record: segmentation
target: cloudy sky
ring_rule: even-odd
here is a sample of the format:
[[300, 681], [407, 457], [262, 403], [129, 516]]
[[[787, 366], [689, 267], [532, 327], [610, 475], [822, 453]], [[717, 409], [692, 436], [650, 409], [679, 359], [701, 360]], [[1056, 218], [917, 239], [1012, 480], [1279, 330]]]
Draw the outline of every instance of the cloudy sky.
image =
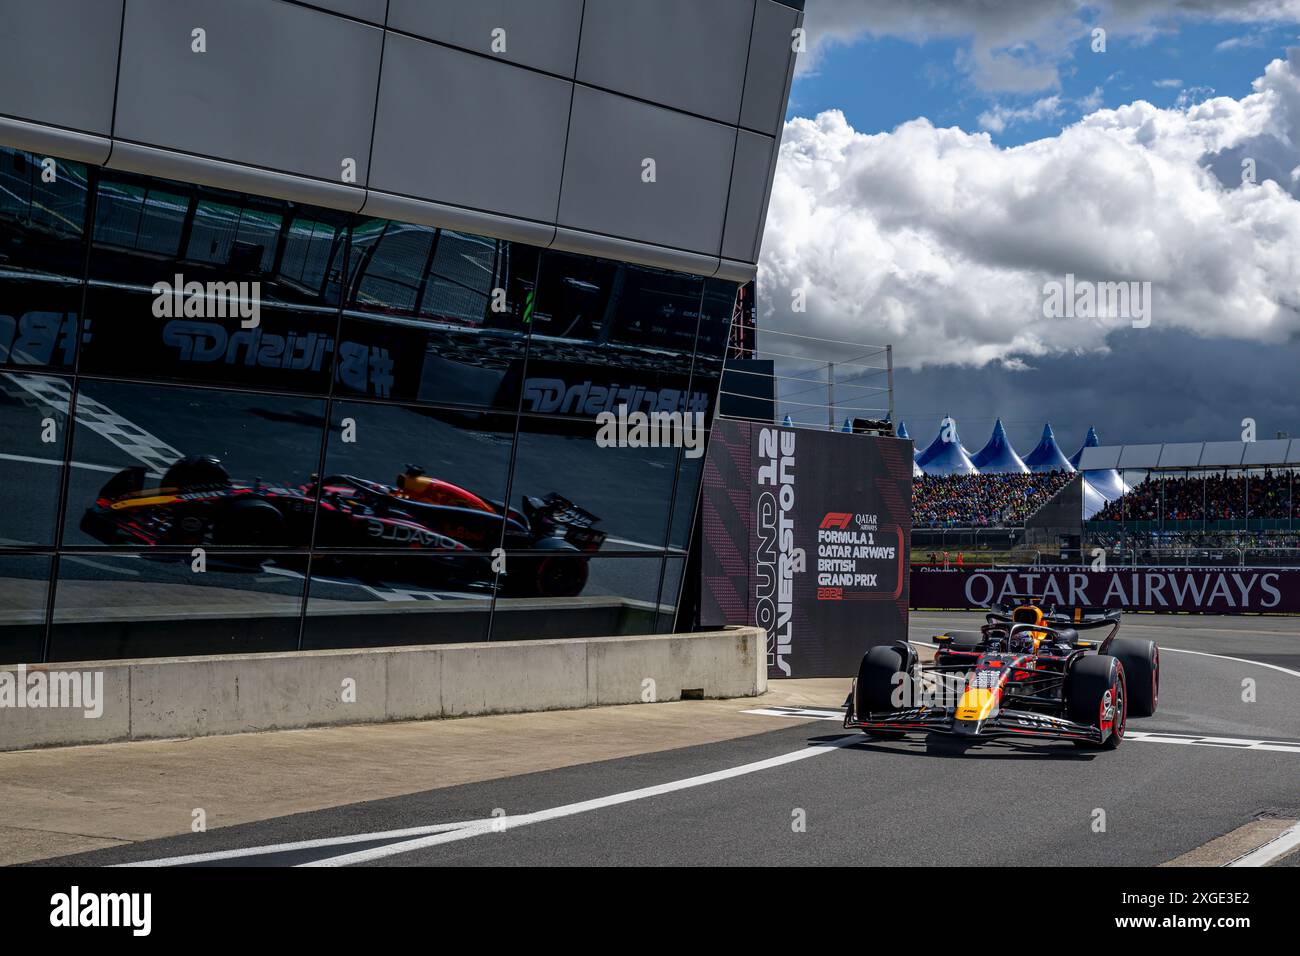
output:
[[[1300, 431], [1300, 0], [807, 0], [808, 43], [791, 96], [763, 246], [760, 281], [760, 348], [782, 355], [779, 375], [817, 380], [837, 360], [836, 401], [846, 408], [876, 406], [880, 375], [845, 363], [866, 351], [797, 337], [894, 346], [898, 411], [919, 443], [930, 441], [945, 413], [957, 419], [964, 444], [974, 452], [1001, 415], [1019, 451], [1028, 452], [1048, 418], [1069, 454], [1094, 424], [1105, 443], [1241, 438], [1242, 418], [1254, 418], [1261, 438]], [[1083, 284], [1151, 283], [1149, 325], [1138, 315], [1046, 317], [1044, 289], [1070, 275]], [[825, 421], [824, 389], [789, 380], [780, 389], [795, 420]]]

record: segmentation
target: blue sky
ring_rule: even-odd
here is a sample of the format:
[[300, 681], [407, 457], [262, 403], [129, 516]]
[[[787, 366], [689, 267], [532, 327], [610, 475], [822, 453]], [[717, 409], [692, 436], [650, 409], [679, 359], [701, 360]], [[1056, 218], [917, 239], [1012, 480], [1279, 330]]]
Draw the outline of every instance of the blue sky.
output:
[[837, 44], [819, 54], [816, 68], [795, 78], [786, 118], [813, 116], [827, 109], [840, 109], [854, 128], [863, 132], [886, 132], [909, 120], [924, 116], [937, 126], [958, 126], [969, 131], [981, 129], [980, 116], [997, 109], [1027, 110], [1040, 100], [1058, 95], [1060, 114], [1012, 123], [992, 136], [999, 145], [1012, 146], [1053, 134], [1097, 107], [1112, 108], [1143, 99], [1165, 109], [1209, 95], [1246, 96], [1263, 65], [1300, 41], [1300, 31], [1295, 24], [1278, 23], [1250, 26], [1232, 23], [1186, 22], [1169, 25], [1147, 40], [1131, 37], [1108, 37], [1106, 53], [1094, 55], [1088, 35], [1079, 38], [1060, 67], [1060, 85], [1025, 95], [978, 89], [957, 65], [966, 43], [948, 38], [919, 43], [893, 37], [865, 38], [849, 44]]

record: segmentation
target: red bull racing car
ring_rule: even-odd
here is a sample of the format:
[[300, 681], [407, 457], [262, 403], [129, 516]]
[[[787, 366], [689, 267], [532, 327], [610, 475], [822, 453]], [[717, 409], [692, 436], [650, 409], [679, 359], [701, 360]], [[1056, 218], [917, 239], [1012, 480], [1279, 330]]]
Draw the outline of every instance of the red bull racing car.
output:
[[1121, 611], [1078, 608], [1057, 609], [1040, 596], [1012, 596], [1010, 602], [988, 606], [985, 624], [977, 631], [949, 631], [933, 638], [938, 647], [933, 664], [921, 665], [915, 647], [905, 642], [871, 648], [863, 658], [846, 706], [844, 728], [857, 728], [874, 737], [900, 737], [910, 733], [950, 735], [969, 744], [992, 738], [1041, 738], [1070, 741], [1082, 748], [1115, 749], [1122, 743], [1128, 718], [1152, 716], [1158, 704], [1160, 677], [1159, 651], [1154, 641], [1118, 637]]
[[415, 551], [450, 559], [442, 562], [385, 561], [382, 555], [333, 554], [319, 559], [316, 565], [361, 577], [420, 575], [422, 584], [449, 583], [493, 585], [497, 578], [485, 553], [497, 548], [530, 553], [511, 558], [501, 585], [508, 594], [556, 597], [578, 595], [586, 585], [589, 557], [603, 544], [605, 533], [593, 527], [600, 519], [555, 493], [540, 499], [526, 496], [517, 510], [408, 466], [392, 486], [349, 475], [335, 475], [298, 485], [232, 480], [216, 457], [192, 455], [173, 463], [157, 485], [148, 483], [144, 467], [127, 468], [109, 479], [81, 520], [81, 529], [102, 543], [163, 546], [273, 549], [300, 546], [312, 540], [312, 518], [316, 513], [315, 545], [326, 548]]

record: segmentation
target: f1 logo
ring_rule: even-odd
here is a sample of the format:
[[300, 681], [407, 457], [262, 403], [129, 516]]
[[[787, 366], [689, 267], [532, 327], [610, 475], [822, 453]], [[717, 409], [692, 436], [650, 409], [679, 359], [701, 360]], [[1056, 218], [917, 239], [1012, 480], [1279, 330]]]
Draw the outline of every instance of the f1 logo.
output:
[[838, 528], [842, 530], [847, 529], [848, 524], [853, 516], [849, 513], [838, 513], [832, 512], [826, 514], [819, 526], [820, 529]]

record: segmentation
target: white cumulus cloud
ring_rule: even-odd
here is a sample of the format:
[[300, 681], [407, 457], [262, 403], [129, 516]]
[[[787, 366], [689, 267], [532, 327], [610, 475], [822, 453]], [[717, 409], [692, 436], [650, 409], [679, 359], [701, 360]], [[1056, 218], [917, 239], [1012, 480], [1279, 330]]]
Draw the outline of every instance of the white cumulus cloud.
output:
[[[1215, 97], [1184, 108], [1162, 109], [1144, 101], [1091, 113], [1057, 135], [1013, 148], [999, 148], [988, 133], [936, 127], [923, 117], [877, 135], [858, 132], [835, 110], [786, 123], [767, 222], [760, 273], [762, 326], [837, 340], [895, 344], [895, 362], [907, 367], [953, 363], [1015, 367], [1036, 357], [1105, 351], [1109, 333], [1130, 323], [1123, 319], [1047, 319], [1042, 312], [1043, 285], [1072, 273], [1081, 280], [1152, 282], [1152, 328], [1279, 344], [1300, 333], [1300, 211], [1293, 172], [1300, 166], [1300, 49], [1270, 64], [1244, 98]], [[1257, 184], [1241, 184], [1244, 159], [1257, 160]], [[795, 289], [806, 289], [807, 312], [793, 313], [790, 307]]]

